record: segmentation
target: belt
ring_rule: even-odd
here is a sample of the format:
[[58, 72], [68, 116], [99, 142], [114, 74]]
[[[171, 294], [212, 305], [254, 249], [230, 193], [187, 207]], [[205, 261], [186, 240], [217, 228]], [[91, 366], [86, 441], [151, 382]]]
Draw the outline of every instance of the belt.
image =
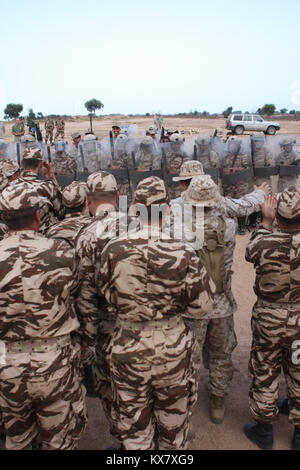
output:
[[160, 330], [169, 328], [177, 326], [183, 322], [181, 315], [177, 315], [168, 319], [148, 321], [132, 322], [120, 319], [117, 320], [117, 326], [120, 326], [126, 330], [136, 331], [151, 330]]
[[61, 349], [65, 346], [71, 344], [71, 340], [70, 335], [63, 335], [63, 336], [52, 338], [41, 338], [29, 340], [17, 341], [5, 341], [6, 353], [29, 353], [33, 352], [44, 353]]
[[295, 308], [299, 307], [300, 309], [300, 302], [269, 302], [262, 299], [258, 299], [257, 303], [259, 304], [257, 305], [262, 305], [264, 306], [278, 308], [287, 309], [295, 307]]

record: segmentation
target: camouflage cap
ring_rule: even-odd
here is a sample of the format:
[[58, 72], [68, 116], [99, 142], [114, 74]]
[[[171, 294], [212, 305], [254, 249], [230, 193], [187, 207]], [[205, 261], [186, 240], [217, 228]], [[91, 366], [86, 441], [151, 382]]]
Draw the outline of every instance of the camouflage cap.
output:
[[36, 141], [35, 137], [31, 134], [25, 134], [25, 135], [21, 137], [20, 141], [22, 142], [20, 143], [36, 142]]
[[286, 138], [284, 138], [280, 143], [281, 146], [291, 146], [295, 144], [296, 142], [294, 138], [288, 137]]
[[20, 170], [18, 165], [14, 160], [8, 159], [4, 159], [0, 161], [0, 171], [1, 175], [6, 176], [4, 177], [9, 177], [15, 174], [16, 172]]
[[76, 140], [74, 139], [81, 137], [81, 133], [77, 132], [73, 132], [71, 135], [72, 140]]
[[85, 202], [86, 196], [86, 185], [81, 182], [75, 181], [63, 189], [62, 194], [62, 199], [64, 206], [70, 208], [80, 206]]
[[175, 143], [182, 143], [184, 140], [183, 136], [179, 134], [175, 133], [170, 136], [170, 142]]
[[204, 175], [203, 167], [201, 163], [202, 162], [200, 162], [196, 160], [188, 160], [181, 165], [180, 171], [180, 175], [177, 177], [173, 177], [173, 181], [177, 182], [178, 181], [191, 179], [195, 176]]
[[195, 142], [199, 145], [204, 145], [202, 146], [206, 145], [205, 146], [209, 145], [210, 141], [210, 137], [206, 134], [200, 134], [195, 140]]
[[94, 193], [94, 192], [101, 193], [105, 193], [116, 192], [117, 190], [117, 184], [116, 180], [114, 176], [108, 172], [104, 171], [100, 171], [92, 174], [88, 177], [87, 184], [87, 188], [89, 192]]
[[182, 198], [185, 203], [191, 204], [195, 206], [206, 207], [215, 207], [219, 205], [221, 200], [221, 196], [217, 186], [212, 179], [210, 175], [204, 175], [200, 176], [194, 176], [187, 190], [182, 193]]
[[144, 145], [148, 146], [149, 145], [153, 145], [153, 141], [152, 137], [148, 136], [147, 136], [143, 138], [141, 144]]
[[179, 132], [174, 128], [170, 128], [166, 130], [166, 131], [167, 136], [169, 134], [173, 134]]
[[120, 124], [117, 122], [113, 122], [112, 124], [112, 128], [116, 127], [117, 128], [121, 129]]
[[287, 189], [278, 195], [277, 210], [278, 214], [287, 219], [291, 220], [300, 218], [300, 189], [294, 186]]
[[43, 160], [43, 157], [41, 149], [38, 147], [33, 147], [25, 149], [23, 156], [23, 159], [32, 159]]
[[152, 204], [160, 204], [169, 203], [169, 199], [168, 195], [167, 188], [164, 181], [157, 177], [153, 176], [140, 181], [135, 192], [135, 203], [139, 204], [143, 204], [149, 206]]
[[0, 210], [3, 212], [16, 211], [33, 207], [38, 206], [42, 199], [38, 194], [36, 190], [32, 184], [25, 182], [19, 184], [13, 185], [15, 184], [10, 185], [5, 189], [3, 191], [0, 196]]
[[91, 141], [96, 141], [97, 139], [97, 137], [93, 134], [88, 134], [84, 136], [83, 140], [84, 142]]

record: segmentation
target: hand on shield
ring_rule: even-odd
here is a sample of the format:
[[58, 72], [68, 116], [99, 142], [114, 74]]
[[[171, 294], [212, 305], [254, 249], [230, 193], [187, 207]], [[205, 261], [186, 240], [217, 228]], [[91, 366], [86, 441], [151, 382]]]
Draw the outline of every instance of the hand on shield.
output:
[[268, 195], [271, 193], [271, 187], [265, 182], [263, 183], [259, 186], [254, 186], [254, 190], [263, 190], [267, 196]]

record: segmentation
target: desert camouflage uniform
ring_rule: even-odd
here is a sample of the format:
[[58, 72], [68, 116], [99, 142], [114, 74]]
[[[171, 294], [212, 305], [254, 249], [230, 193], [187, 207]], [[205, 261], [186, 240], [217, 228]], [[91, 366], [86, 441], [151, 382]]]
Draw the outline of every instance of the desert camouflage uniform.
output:
[[[293, 150], [290, 153], [284, 150], [278, 154], [276, 158], [276, 164], [281, 166], [288, 165], [299, 165], [300, 163], [300, 155], [297, 151]], [[279, 176], [278, 183], [278, 187], [277, 192], [281, 192], [288, 188], [289, 186], [293, 185], [297, 185], [297, 179], [298, 175], [294, 175], [296, 176]]]
[[[211, 149], [209, 145], [207, 145], [205, 150], [201, 150], [197, 145], [197, 160], [201, 162], [203, 167], [204, 171], [210, 168], [220, 168], [220, 160], [218, 152], [215, 150]], [[218, 185], [218, 178], [213, 178], [214, 182]]]
[[[189, 420], [197, 397], [195, 373], [191, 361], [193, 342], [191, 333], [182, 322], [181, 314], [185, 309], [200, 316], [211, 308], [209, 279], [206, 271], [199, 263], [194, 251], [183, 243], [166, 236], [162, 241], [160, 236], [149, 239], [149, 227], [145, 226], [136, 232], [132, 231], [108, 243], [102, 253], [98, 282], [108, 303], [115, 307], [118, 315], [117, 325], [111, 341], [111, 368], [114, 398], [112, 414], [120, 434], [123, 445], [127, 450], [142, 450], [153, 449], [154, 426], [153, 421], [155, 417], [158, 433], [158, 449], [186, 449]], [[150, 177], [139, 183], [135, 197], [136, 202], [143, 203], [141, 193], [150, 186], [150, 199], [157, 193], [157, 186], [163, 187], [164, 202], [167, 198], [163, 181], [158, 178]]]
[[[132, 155], [125, 149], [117, 149], [115, 146], [114, 154], [114, 158], [115, 159], [111, 160], [110, 167], [112, 169], [133, 169], [133, 164]], [[129, 180], [117, 181], [119, 194], [121, 196], [127, 196], [131, 201], [131, 192]], [[108, 170], [109, 172], [109, 167]]]
[[[169, 174], [174, 176], [179, 174], [180, 168], [184, 162], [189, 160], [189, 158], [184, 152], [171, 150], [173, 149], [169, 145], [169, 149], [165, 151], [167, 169]], [[168, 190], [170, 199], [174, 199], [180, 196], [182, 189], [180, 182], [176, 182], [172, 181], [172, 184], [168, 186]]]
[[65, 124], [64, 120], [60, 119], [59, 118], [56, 122], [55, 120], [55, 126], [57, 130], [56, 131], [55, 135], [54, 140], [57, 140], [60, 135], [61, 137], [61, 139], [64, 140]]
[[[254, 150], [252, 153], [252, 158], [254, 167], [256, 168], [260, 168], [275, 167], [275, 162], [273, 154], [270, 149], [265, 146], [264, 147], [258, 150]], [[255, 177], [255, 184], [256, 186], [260, 186], [263, 182], [265, 182], [271, 186], [271, 177]]]
[[45, 143], [47, 144], [49, 138], [51, 145], [53, 141], [53, 133], [55, 125], [53, 120], [52, 119], [48, 120], [48, 118], [45, 122]]
[[[44, 449], [75, 449], [86, 424], [86, 411], [84, 399], [84, 391], [79, 382], [79, 347], [71, 344], [70, 333], [74, 332], [79, 326], [73, 306], [73, 295], [77, 285], [74, 267], [74, 254], [66, 242], [59, 240], [50, 240], [31, 230], [11, 232], [0, 243], [0, 340], [4, 343], [6, 352], [4, 360], [0, 365], [0, 404], [5, 427], [7, 449], [22, 450], [31, 449], [39, 432]], [[31, 198], [29, 207], [36, 205], [39, 200], [37, 193], [32, 193], [32, 186], [25, 183], [17, 188], [8, 187], [3, 194], [1, 200], [1, 210], [18, 210], [24, 208], [27, 195]]]
[[[264, 201], [265, 193], [261, 190], [257, 190], [239, 199], [221, 197], [219, 206], [204, 213], [204, 231], [217, 229], [220, 216], [225, 220], [226, 226], [224, 241], [224, 253], [228, 295], [222, 293], [213, 295], [213, 309], [199, 320], [185, 314], [185, 322], [195, 334], [196, 345], [193, 357], [196, 370], [200, 367], [203, 348], [204, 344], [209, 357], [204, 357], [207, 361], [205, 367], [209, 369], [209, 383], [208, 387], [212, 395], [222, 397], [228, 394], [233, 373], [232, 353], [238, 343], [234, 329], [234, 319], [233, 315], [238, 308], [231, 289], [232, 269], [235, 245], [236, 224], [233, 218], [248, 215], [255, 211], [259, 208], [258, 204]], [[185, 204], [181, 197], [172, 201], [173, 223], [176, 224], [178, 210]], [[190, 232], [189, 228], [185, 226], [184, 239], [194, 246], [195, 234]], [[198, 228], [196, 223], [194, 230]]]
[[[139, 170], [144, 171], [161, 169], [161, 157], [158, 153], [154, 152], [153, 144], [149, 145], [140, 145], [137, 151], [136, 156], [136, 160]], [[148, 137], [149, 138], [152, 142], [152, 137]]]
[[[248, 157], [246, 153], [240, 152], [235, 162], [233, 167], [233, 162], [235, 158], [235, 154], [231, 152], [227, 152], [224, 157], [223, 164], [223, 170], [227, 175], [226, 170], [230, 170], [231, 168], [238, 168], [241, 170], [247, 169], [251, 167], [251, 164]], [[227, 185], [223, 184], [224, 197], [236, 198], [240, 198], [246, 195], [251, 190], [250, 185], [248, 181], [241, 181], [235, 184]]]
[[56, 152], [52, 162], [54, 171], [56, 177], [59, 176], [72, 176], [76, 179], [77, 167], [77, 163], [76, 159], [72, 158], [67, 152], [63, 151], [60, 151]]
[[[93, 140], [87, 139], [91, 136], [87, 135], [82, 141], [83, 145], [84, 162], [89, 174], [99, 171], [101, 168], [101, 153], [96, 139], [93, 135]], [[79, 159], [78, 166], [82, 166], [81, 161], [80, 152], [78, 156]]]
[[296, 426], [300, 426], [300, 375], [299, 364], [293, 364], [292, 356], [293, 352], [293, 341], [300, 341], [300, 302], [299, 277], [300, 235], [299, 231], [282, 230], [273, 233], [262, 225], [253, 234], [246, 250], [246, 260], [254, 264], [256, 271], [256, 279], [254, 289], [258, 299], [253, 308], [251, 324], [253, 335], [249, 366], [251, 381], [249, 400], [251, 416], [258, 422], [271, 423], [278, 414], [277, 402], [280, 383], [280, 375], [284, 356], [285, 360], [284, 372], [287, 385], [290, 412], [289, 421]]
[[[9, 185], [9, 181], [8, 178], [14, 174], [18, 171], [19, 171], [19, 167], [15, 161], [8, 159], [4, 159], [0, 161], [0, 193]], [[8, 233], [8, 228], [5, 223], [1, 222], [0, 223], [0, 240], [2, 240], [5, 234]]]

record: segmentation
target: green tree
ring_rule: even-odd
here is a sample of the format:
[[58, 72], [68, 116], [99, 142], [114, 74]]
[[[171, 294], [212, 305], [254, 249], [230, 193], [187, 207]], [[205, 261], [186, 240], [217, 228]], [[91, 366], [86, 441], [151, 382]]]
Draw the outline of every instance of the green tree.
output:
[[96, 99], [91, 99], [84, 104], [85, 108], [89, 111], [90, 115], [90, 131], [93, 132], [92, 125], [92, 119], [94, 115], [95, 117], [96, 110], [101, 109], [104, 107], [104, 104], [100, 101]]
[[265, 104], [262, 108], [261, 110], [262, 114], [267, 115], [269, 116], [274, 114], [276, 109], [276, 106], [273, 104]]
[[13, 119], [18, 118], [20, 114], [23, 110], [23, 106], [22, 104], [18, 104], [10, 103], [9, 105], [8, 103], [4, 111], [4, 119]]
[[281, 115], [282, 114], [286, 114], [288, 110], [287, 108], [283, 108], [281, 109], [280, 110]]
[[233, 107], [231, 107], [233, 106], [229, 107], [224, 111], [223, 111], [222, 115], [223, 113], [224, 118], [228, 118], [231, 113], [232, 113]]
[[42, 112], [38, 112], [37, 114], [37, 118], [39, 119], [43, 119], [43, 117], [44, 117]]
[[290, 115], [295, 114], [296, 114], [296, 109], [295, 111], [294, 109], [289, 112]]

